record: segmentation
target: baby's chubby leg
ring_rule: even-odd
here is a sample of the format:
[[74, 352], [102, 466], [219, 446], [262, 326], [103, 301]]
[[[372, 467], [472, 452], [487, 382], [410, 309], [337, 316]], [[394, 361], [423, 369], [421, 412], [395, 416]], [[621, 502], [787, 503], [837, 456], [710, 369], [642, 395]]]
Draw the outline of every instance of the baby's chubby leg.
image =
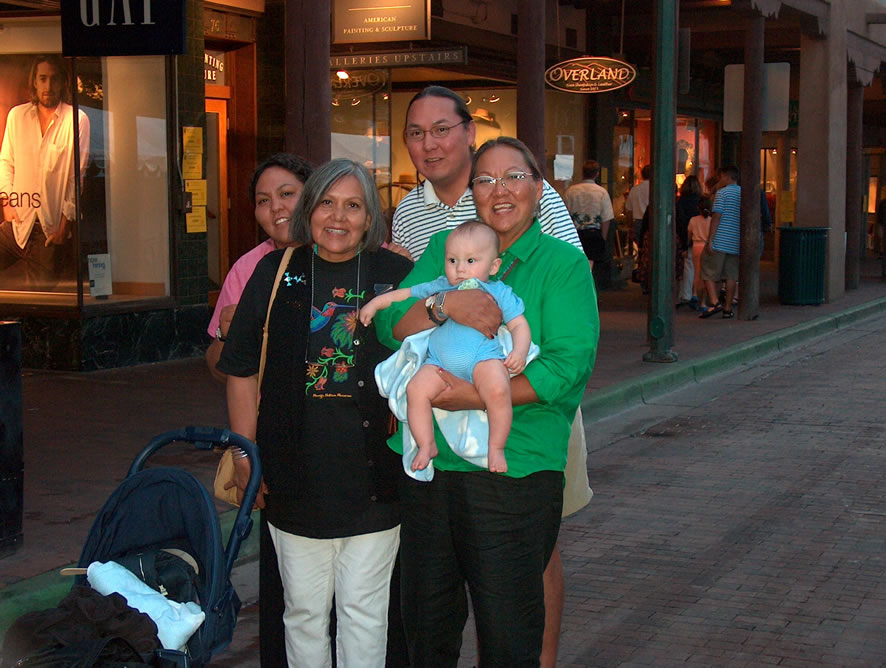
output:
[[409, 382], [407, 386], [407, 414], [408, 426], [417, 445], [419, 450], [412, 464], [412, 470], [423, 470], [438, 453], [434, 433], [432, 406], [431, 402], [438, 394], [446, 388], [446, 383], [440, 376], [435, 365], [426, 364], [422, 366]]
[[488, 468], [490, 472], [503, 473], [507, 471], [507, 464], [505, 456], [505, 445], [511, 428], [513, 411], [511, 401], [510, 376], [502, 360], [492, 359], [476, 363], [473, 372], [473, 383], [486, 407], [489, 427]]

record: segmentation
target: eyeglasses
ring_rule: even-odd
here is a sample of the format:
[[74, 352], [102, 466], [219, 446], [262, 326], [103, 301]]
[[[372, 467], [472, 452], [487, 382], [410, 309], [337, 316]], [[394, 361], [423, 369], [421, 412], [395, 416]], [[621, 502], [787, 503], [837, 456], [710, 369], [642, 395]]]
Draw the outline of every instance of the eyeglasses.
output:
[[421, 142], [426, 134], [430, 134], [433, 139], [442, 139], [448, 136], [449, 132], [454, 128], [469, 122], [467, 119], [455, 124], [456, 125], [448, 126], [437, 125], [427, 130], [423, 130], [415, 127], [407, 128], [404, 132], [405, 141], [409, 143], [416, 143]]
[[475, 193], [483, 195], [490, 195], [495, 189], [496, 183], [500, 183], [504, 189], [510, 192], [515, 192], [521, 188], [528, 178], [533, 175], [525, 172], [509, 172], [498, 178], [485, 175], [475, 177], [471, 182], [472, 188]]

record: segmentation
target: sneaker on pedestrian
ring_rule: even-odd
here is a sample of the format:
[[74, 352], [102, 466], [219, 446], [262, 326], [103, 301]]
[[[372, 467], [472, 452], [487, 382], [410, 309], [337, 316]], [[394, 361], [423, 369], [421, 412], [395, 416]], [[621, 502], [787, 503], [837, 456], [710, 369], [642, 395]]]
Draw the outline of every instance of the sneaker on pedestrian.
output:
[[722, 311], [722, 306], [718, 303], [713, 306], [709, 307], [702, 312], [699, 317], [703, 319], [709, 318], [717, 313]]

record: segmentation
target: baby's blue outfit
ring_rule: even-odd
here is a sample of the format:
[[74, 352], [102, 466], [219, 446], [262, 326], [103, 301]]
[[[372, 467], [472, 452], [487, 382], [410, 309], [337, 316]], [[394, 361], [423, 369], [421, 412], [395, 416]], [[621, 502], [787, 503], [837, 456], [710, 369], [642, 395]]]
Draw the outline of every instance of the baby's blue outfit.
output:
[[[425, 362], [430, 335], [437, 330], [427, 329], [406, 337], [398, 351], [375, 367], [375, 379], [382, 396], [388, 399], [389, 407], [396, 418], [408, 426], [407, 385]], [[454, 453], [484, 470], [488, 465], [488, 415], [484, 409], [449, 411], [433, 407], [432, 412], [439, 428]], [[403, 449], [402, 460], [404, 472], [410, 477], [419, 481], [430, 481], [434, 475], [433, 461], [423, 470], [413, 471], [411, 465], [418, 451], [410, 429], [403, 429]], [[513, 348], [510, 332], [502, 324], [496, 339], [505, 357]], [[540, 350], [536, 343], [531, 343], [527, 357], [527, 364], [539, 356]]]
[[[456, 322], [448, 318], [443, 324], [432, 331], [428, 345], [428, 356], [425, 363], [439, 366], [469, 382], [473, 381], [472, 373], [475, 365], [479, 362], [491, 359], [505, 359], [501, 345], [497, 340], [488, 338], [475, 329]], [[419, 298], [425, 298], [433, 294], [455, 290], [482, 289], [493, 297], [502, 311], [503, 322], [507, 323], [524, 312], [524, 305], [521, 299], [515, 294], [510, 286], [500, 281], [484, 282], [477, 279], [468, 279], [455, 286], [451, 285], [444, 275], [432, 281], [416, 285], [411, 288], [411, 296]]]
[[[474, 364], [489, 359], [504, 359], [513, 347], [510, 332], [504, 325], [500, 326], [497, 338], [489, 340], [477, 330], [447, 319], [441, 326], [408, 336], [403, 342], [400, 349], [376, 367], [375, 378], [381, 395], [388, 398], [391, 411], [399, 421], [406, 423], [408, 415], [406, 390], [408, 383], [423, 364], [436, 364], [471, 383]], [[488, 464], [488, 416], [484, 410], [447, 411], [433, 407], [434, 418], [453, 452], [479, 467], [486, 468]], [[487, 283], [471, 278], [452, 287], [444, 275], [433, 281], [411, 287], [412, 296], [422, 298], [444, 291], [459, 289], [482, 289], [493, 296], [502, 311], [504, 322], [508, 322], [524, 312], [523, 302], [508, 285], [498, 281]], [[411, 466], [418, 449], [409, 429], [403, 430], [403, 469], [408, 476], [419, 481], [430, 481], [434, 474], [433, 460], [424, 470], [412, 471]], [[531, 343], [527, 358], [527, 364], [541, 353], [536, 343]]]

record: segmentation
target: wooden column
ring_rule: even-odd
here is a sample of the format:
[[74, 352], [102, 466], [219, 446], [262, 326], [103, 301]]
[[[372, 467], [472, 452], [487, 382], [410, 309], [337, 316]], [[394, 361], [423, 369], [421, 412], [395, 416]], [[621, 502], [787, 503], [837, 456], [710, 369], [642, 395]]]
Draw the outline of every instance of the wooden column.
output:
[[741, 240], [738, 317], [745, 320], [752, 320], [759, 317], [760, 243], [761, 226], [760, 179], [760, 154], [762, 139], [762, 102], [765, 18], [761, 15], [755, 14], [748, 17], [745, 38], [743, 116], [740, 176], [741, 180]]
[[286, 99], [285, 130], [286, 150], [300, 155], [314, 165], [320, 165], [331, 158], [331, 129], [330, 36], [331, 0], [286, 0], [285, 13], [285, 91]]
[[847, 144], [846, 167], [846, 246], [845, 289], [858, 289], [860, 281], [860, 265], [865, 246], [865, 231], [863, 205], [864, 190], [863, 167], [863, 87], [853, 76], [848, 83], [847, 96]]
[[545, 3], [537, 0], [519, 0], [518, 5], [517, 74], [517, 135], [528, 147], [536, 158], [543, 174], [546, 172], [545, 130], [545, 86], [544, 82], [545, 60]]

